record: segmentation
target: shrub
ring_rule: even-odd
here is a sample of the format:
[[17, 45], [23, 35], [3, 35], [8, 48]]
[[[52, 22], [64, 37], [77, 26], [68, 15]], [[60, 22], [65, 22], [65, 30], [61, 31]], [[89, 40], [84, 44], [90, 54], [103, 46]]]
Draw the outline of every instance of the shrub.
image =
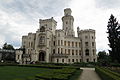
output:
[[49, 72], [44, 72], [40, 74], [38, 74], [34, 77], [47, 80], [69, 80], [70, 76], [74, 74], [77, 70], [76, 68], [63, 68], [61, 69], [53, 69], [53, 71]]
[[115, 72], [110, 71], [104, 68], [96, 67], [95, 70], [101, 78], [103, 80], [120, 80], [120, 77], [115, 74]]

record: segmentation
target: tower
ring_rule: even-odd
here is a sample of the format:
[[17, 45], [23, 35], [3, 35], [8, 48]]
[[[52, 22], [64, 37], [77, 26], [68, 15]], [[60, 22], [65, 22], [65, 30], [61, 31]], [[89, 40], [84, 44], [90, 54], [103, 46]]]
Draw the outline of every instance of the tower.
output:
[[83, 62], [97, 62], [96, 50], [96, 46], [95, 39], [96, 38], [95, 35], [95, 30], [91, 29], [81, 30], [80, 31], [78, 27], [77, 30], [78, 30], [77, 33], [78, 31], [78, 36], [82, 42], [82, 52]]
[[73, 29], [73, 25], [74, 19], [72, 15], [71, 14], [72, 12], [70, 8], [66, 8], [65, 10], [64, 8], [64, 16], [62, 17], [63, 29], [65, 32], [65, 36], [74, 36], [75, 34]]
[[38, 55], [38, 61], [45, 62], [50, 62], [51, 56], [50, 56], [52, 53], [52, 46], [53, 36], [55, 36], [55, 32], [57, 23], [53, 18], [53, 17], [49, 19], [42, 19], [44, 20], [41, 19], [39, 20], [40, 26], [39, 30], [36, 32], [36, 36], [35, 47], [36, 52]]

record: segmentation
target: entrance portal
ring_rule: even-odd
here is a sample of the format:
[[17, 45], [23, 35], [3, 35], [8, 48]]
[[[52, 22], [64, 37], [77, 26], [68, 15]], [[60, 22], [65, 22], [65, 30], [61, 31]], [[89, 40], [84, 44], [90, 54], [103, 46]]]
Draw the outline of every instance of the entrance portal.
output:
[[45, 52], [40, 52], [39, 55], [39, 61], [45, 61]]

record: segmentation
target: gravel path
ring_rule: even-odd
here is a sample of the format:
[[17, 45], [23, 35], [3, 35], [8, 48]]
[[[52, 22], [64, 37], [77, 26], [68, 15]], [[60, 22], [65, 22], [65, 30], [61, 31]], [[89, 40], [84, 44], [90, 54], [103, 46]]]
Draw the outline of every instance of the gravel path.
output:
[[79, 69], [83, 69], [83, 71], [81, 75], [78, 80], [102, 80], [100, 78], [95, 71], [95, 68], [81, 68]]

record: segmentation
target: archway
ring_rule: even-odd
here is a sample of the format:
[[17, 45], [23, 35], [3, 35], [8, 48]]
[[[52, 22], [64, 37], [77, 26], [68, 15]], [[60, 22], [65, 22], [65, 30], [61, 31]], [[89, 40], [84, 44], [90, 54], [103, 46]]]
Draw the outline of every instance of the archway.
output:
[[39, 61], [45, 61], [45, 52], [41, 51], [39, 54]]

